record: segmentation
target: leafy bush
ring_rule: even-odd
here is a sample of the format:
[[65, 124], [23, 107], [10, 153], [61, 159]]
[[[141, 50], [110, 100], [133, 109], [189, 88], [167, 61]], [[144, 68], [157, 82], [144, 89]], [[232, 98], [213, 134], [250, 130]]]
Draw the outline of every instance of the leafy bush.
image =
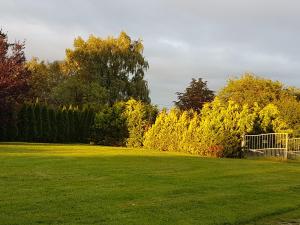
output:
[[126, 119], [123, 115], [123, 106], [118, 104], [113, 105], [115, 106], [110, 107], [106, 107], [96, 114], [95, 117], [93, 128], [91, 140], [96, 144], [104, 145], [117, 146], [124, 145], [128, 136], [128, 132], [127, 128]]
[[163, 151], [179, 151], [183, 149], [182, 146], [186, 143], [183, 143], [184, 135], [188, 129], [189, 124], [191, 119], [188, 111], [184, 111], [183, 114], [180, 110], [173, 108], [168, 114], [164, 109], [158, 116], [155, 123], [145, 134], [144, 146], [147, 148], [156, 149]]
[[160, 113], [154, 125], [145, 133], [144, 147], [166, 151], [183, 151], [204, 156], [219, 157], [242, 157], [241, 144], [242, 138], [244, 134], [259, 132], [271, 132], [288, 131], [286, 123], [283, 120], [276, 106], [271, 104], [261, 109], [255, 104], [251, 109], [246, 105], [242, 106], [230, 100], [227, 104], [222, 103], [217, 97], [213, 102], [205, 104], [200, 114], [192, 111], [181, 111], [173, 109], [168, 113], [164, 111]]
[[125, 145], [129, 147], [141, 147], [143, 143], [144, 134], [155, 120], [157, 112], [157, 107], [132, 99], [131, 99], [126, 102], [120, 102], [115, 104], [111, 107], [106, 106], [96, 114], [93, 129], [92, 141], [97, 144], [106, 145], [120, 146]]
[[144, 134], [149, 128], [155, 120], [158, 111], [156, 107], [149, 104], [146, 104], [140, 101], [137, 101], [133, 99], [131, 99], [124, 103], [123, 103], [125, 108], [124, 111], [123, 115], [126, 119], [126, 122], [128, 130], [128, 137], [126, 140], [126, 146], [131, 147], [141, 147], [143, 146]]

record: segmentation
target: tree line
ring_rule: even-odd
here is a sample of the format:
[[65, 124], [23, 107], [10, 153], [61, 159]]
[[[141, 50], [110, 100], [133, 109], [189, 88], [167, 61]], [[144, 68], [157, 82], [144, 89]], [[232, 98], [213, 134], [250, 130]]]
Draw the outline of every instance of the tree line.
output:
[[[80, 36], [74, 40], [73, 48], [66, 49], [66, 60], [50, 62], [41, 61], [37, 58], [27, 61], [24, 54], [25, 42], [9, 42], [7, 35], [0, 29], [0, 140], [7, 141], [17, 140], [45, 142], [87, 142], [88, 139], [97, 143], [107, 143], [112, 145], [118, 143], [113, 141], [99, 141], [100, 138], [95, 135], [87, 135], [84, 126], [86, 117], [85, 112], [86, 107], [90, 109], [95, 113], [91, 118], [96, 118], [96, 125], [88, 128], [90, 133], [93, 129], [95, 134], [99, 129], [99, 120], [109, 124], [106, 118], [110, 111], [114, 112], [115, 104], [133, 99], [151, 107], [147, 81], [143, 77], [149, 66], [147, 61], [143, 55], [143, 45], [141, 40], [132, 40], [124, 31], [117, 37], [100, 38], [92, 35], [85, 41]], [[124, 143], [128, 133], [126, 124], [121, 142]], [[75, 106], [71, 109], [64, 107], [70, 105]], [[90, 126], [90, 119], [88, 119], [86, 126]], [[106, 128], [104, 132], [110, 132]], [[58, 133], [54, 135], [56, 129]]]
[[36, 57], [27, 62], [24, 52], [25, 42], [10, 43], [6, 34], [0, 30], [0, 123], [0, 141], [21, 141], [66, 143], [77, 142], [111, 145], [124, 145], [132, 147], [141, 147], [144, 133], [153, 123], [158, 112], [158, 108], [150, 103], [149, 91], [147, 82], [144, 78], [144, 74], [149, 66], [147, 61], [143, 55], [143, 45], [141, 40], [132, 40], [124, 31], [117, 37], [100, 38], [92, 35], [85, 41], [80, 37], [76, 38], [72, 49], [66, 49], [66, 60], [50, 62], [39, 61]]
[[143, 77], [149, 65], [143, 54], [143, 46], [141, 40], [133, 41], [124, 31], [117, 38], [111, 37], [105, 39], [91, 35], [86, 41], [79, 37], [75, 39], [73, 49], [66, 49], [66, 59], [62, 61], [45, 62], [35, 58], [27, 62], [24, 52], [25, 44], [21, 42], [9, 43], [6, 34], [0, 31], [0, 141], [21, 141], [66, 143], [77, 142], [116, 146], [143, 147], [147, 149], [157, 149], [163, 151], [181, 151], [205, 156], [222, 157], [242, 157], [243, 153], [240, 144], [244, 134], [254, 134], [274, 132], [286, 132], [300, 137], [300, 89], [293, 87], [287, 86], [279, 82], [248, 73], [241, 76], [229, 79], [226, 85], [218, 92], [210, 90], [206, 81], [201, 78], [193, 79], [183, 92], [177, 92], [177, 98], [172, 109], [166, 109], [158, 110], [157, 106], [151, 104], [147, 82]]

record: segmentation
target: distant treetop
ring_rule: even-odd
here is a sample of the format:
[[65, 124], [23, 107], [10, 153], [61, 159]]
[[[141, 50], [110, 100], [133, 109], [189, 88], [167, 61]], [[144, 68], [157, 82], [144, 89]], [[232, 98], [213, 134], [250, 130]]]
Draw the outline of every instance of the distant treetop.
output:
[[214, 99], [214, 92], [207, 87], [207, 81], [203, 81], [202, 78], [198, 78], [198, 80], [197, 80], [193, 78], [189, 85], [185, 90], [186, 91], [182, 93], [180, 92], [175, 93], [177, 94], [178, 101], [174, 102], [176, 106], [177, 107], [181, 110], [188, 110], [192, 109], [199, 112], [202, 108], [205, 103], [210, 102]]

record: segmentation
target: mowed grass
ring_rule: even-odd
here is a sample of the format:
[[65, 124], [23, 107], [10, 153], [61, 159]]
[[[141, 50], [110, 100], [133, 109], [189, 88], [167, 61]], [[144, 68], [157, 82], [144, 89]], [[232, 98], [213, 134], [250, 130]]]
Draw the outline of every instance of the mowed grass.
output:
[[299, 161], [285, 162], [260, 160], [218, 159], [203, 158], [184, 154], [141, 150], [83, 145], [59, 145], [43, 144], [1, 143], [0, 148], [0, 224], [82, 224], [148, 225], [222, 224], [282, 224], [288, 222], [300, 221], [300, 165]]

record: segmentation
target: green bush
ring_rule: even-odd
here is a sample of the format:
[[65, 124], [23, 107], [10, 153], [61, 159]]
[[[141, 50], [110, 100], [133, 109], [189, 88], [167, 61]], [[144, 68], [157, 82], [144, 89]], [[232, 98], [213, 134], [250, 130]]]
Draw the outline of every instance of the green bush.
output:
[[128, 136], [128, 132], [127, 128], [126, 119], [123, 115], [123, 107], [120, 105], [115, 105], [111, 107], [106, 107], [99, 112], [95, 116], [91, 141], [97, 144], [104, 145], [117, 146], [124, 145]]
[[126, 102], [120, 102], [113, 105], [112, 107], [106, 106], [102, 109], [96, 114], [93, 129], [92, 136], [91, 140], [97, 144], [106, 145], [120, 146], [135, 147], [142, 147], [144, 138], [144, 133], [150, 128], [156, 117], [158, 111], [156, 106], [154, 106], [132, 99], [131, 99]]

